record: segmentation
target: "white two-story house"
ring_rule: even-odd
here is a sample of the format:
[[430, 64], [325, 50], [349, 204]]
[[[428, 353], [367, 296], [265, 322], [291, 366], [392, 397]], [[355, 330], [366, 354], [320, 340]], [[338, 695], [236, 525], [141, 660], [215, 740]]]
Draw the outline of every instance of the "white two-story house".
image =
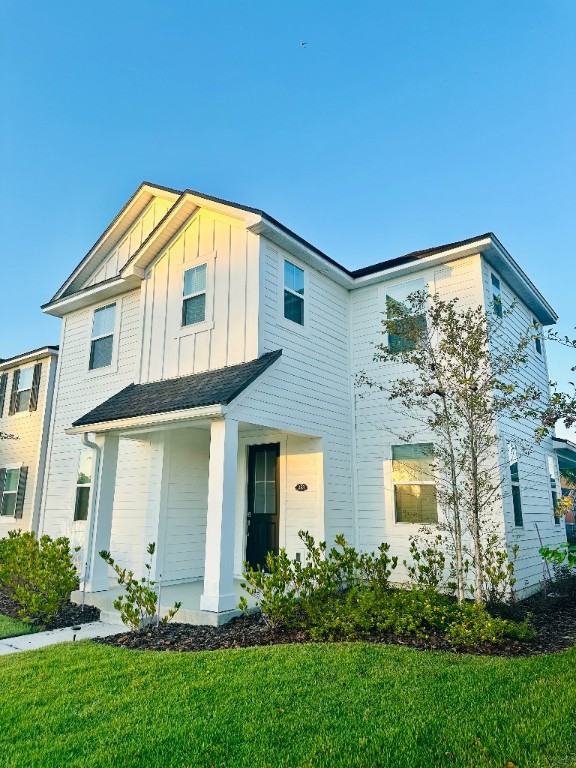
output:
[[[118, 562], [141, 574], [147, 543], [156, 542], [153, 576], [161, 577], [167, 606], [176, 597], [184, 601], [181, 620], [219, 622], [237, 606], [243, 561], [262, 565], [267, 552], [284, 546], [291, 557], [303, 557], [300, 528], [330, 542], [338, 532], [366, 550], [387, 539], [401, 556], [407, 549], [409, 534], [441, 514], [427, 502], [411, 503], [410, 489], [400, 488], [393, 470], [394, 437], [386, 430], [387, 407], [380, 398], [358, 400], [353, 384], [356, 371], [371, 368], [387, 292], [401, 298], [420, 284], [470, 303], [491, 306], [494, 290], [518, 299], [517, 328], [536, 320], [543, 326], [556, 322], [554, 311], [495, 237], [489, 234], [350, 272], [262, 211], [190, 191], [181, 192], [145, 183], [140, 187], [43, 310], [63, 319], [56, 399], [53, 414], [41, 531], [68, 537], [81, 548], [80, 564], [88, 600], [106, 606], [113, 574], [97, 553], [109, 549]], [[510, 498], [503, 498], [501, 516], [510, 544], [520, 544], [519, 577], [528, 588], [540, 579], [534, 522], [545, 541], [560, 541], [565, 533], [553, 521], [548, 460], [553, 450], [546, 440], [523, 465], [509, 472]], [[533, 351], [530, 375], [547, 388], [546, 356], [541, 342]], [[509, 443], [527, 425], [504, 425]]]
[[5, 537], [9, 530], [37, 531], [38, 527], [45, 469], [51, 412], [58, 356], [58, 347], [48, 346], [0, 361], [0, 434], [5, 437], [0, 437], [0, 538]]

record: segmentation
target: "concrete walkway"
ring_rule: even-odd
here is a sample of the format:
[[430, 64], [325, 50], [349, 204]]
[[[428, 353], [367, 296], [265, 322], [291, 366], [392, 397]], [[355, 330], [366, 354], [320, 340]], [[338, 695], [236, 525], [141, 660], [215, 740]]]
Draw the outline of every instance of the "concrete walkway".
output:
[[0, 640], [0, 656], [29, 650], [34, 650], [59, 643], [117, 634], [124, 632], [126, 628], [117, 624], [111, 624], [103, 622], [91, 622], [77, 625], [82, 628], [74, 631], [71, 627], [29, 634]]

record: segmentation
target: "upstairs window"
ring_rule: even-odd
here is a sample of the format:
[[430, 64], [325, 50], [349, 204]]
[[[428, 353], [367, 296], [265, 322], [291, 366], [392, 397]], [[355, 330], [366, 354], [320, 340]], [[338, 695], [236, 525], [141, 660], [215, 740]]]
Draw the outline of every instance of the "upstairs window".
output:
[[182, 326], [188, 326], [205, 321], [206, 313], [206, 295], [207, 273], [207, 263], [188, 269], [184, 272], [183, 281]]
[[555, 457], [549, 455], [547, 459], [551, 493], [552, 503], [552, 507], [555, 525], [560, 525], [560, 517], [556, 514], [557, 510], [558, 492], [559, 485], [556, 461]]
[[33, 411], [37, 410], [42, 364], [36, 364], [36, 365], [16, 370], [13, 374], [9, 411], [9, 415], [13, 415], [20, 412]]
[[80, 457], [77, 478], [74, 517], [74, 521], [83, 521], [87, 520], [88, 516], [90, 492], [92, 479], [93, 453], [91, 449], [87, 448], [83, 448], [80, 453]]
[[[386, 287], [386, 314], [388, 319], [394, 318], [394, 327], [388, 330], [388, 348], [393, 354], [414, 349], [416, 344], [413, 338], [406, 338], [413, 335], [412, 330], [416, 329], [420, 332], [424, 333], [426, 329], [426, 319], [424, 314], [416, 315], [411, 314], [411, 308], [408, 298], [412, 294], [425, 290], [425, 281], [420, 279]], [[402, 320], [404, 315], [407, 320]], [[408, 335], [408, 327], [411, 332]]]
[[514, 516], [514, 523], [516, 527], [523, 527], [523, 517], [521, 495], [519, 475], [519, 469], [516, 442], [510, 440], [507, 444], [508, 459], [512, 492], [512, 497]]
[[503, 312], [500, 281], [492, 272], [491, 276], [492, 296], [492, 300], [493, 312], [497, 317], [502, 318], [503, 316]]
[[0, 469], [0, 516], [9, 517], [22, 518], [28, 467], [20, 467], [18, 468], [5, 468]]
[[433, 475], [434, 452], [432, 443], [392, 446], [392, 463], [394, 490], [395, 516], [397, 523], [432, 524], [438, 522], [436, 487]]
[[284, 317], [300, 325], [304, 326], [304, 270], [303, 270], [285, 259], [284, 264]]
[[112, 365], [116, 308], [116, 304], [111, 304], [94, 311], [89, 366], [90, 370], [106, 367]]
[[541, 327], [538, 321], [533, 317], [534, 337], [535, 349], [538, 354], [542, 356], [542, 344], [541, 331]]

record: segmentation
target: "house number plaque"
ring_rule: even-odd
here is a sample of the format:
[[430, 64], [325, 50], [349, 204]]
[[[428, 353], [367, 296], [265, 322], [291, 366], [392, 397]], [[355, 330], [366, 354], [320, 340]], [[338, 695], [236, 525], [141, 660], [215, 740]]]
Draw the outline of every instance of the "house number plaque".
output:
[[308, 486], [307, 485], [303, 483], [300, 483], [295, 486], [295, 490], [303, 492], [308, 490]]

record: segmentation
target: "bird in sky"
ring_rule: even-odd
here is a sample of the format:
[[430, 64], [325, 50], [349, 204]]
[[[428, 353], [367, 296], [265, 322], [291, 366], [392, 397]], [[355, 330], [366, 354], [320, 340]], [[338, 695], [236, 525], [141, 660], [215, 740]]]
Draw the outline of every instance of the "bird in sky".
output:
[[306, 41], [302, 40], [300, 42], [300, 46], [305, 48], [308, 45]]

